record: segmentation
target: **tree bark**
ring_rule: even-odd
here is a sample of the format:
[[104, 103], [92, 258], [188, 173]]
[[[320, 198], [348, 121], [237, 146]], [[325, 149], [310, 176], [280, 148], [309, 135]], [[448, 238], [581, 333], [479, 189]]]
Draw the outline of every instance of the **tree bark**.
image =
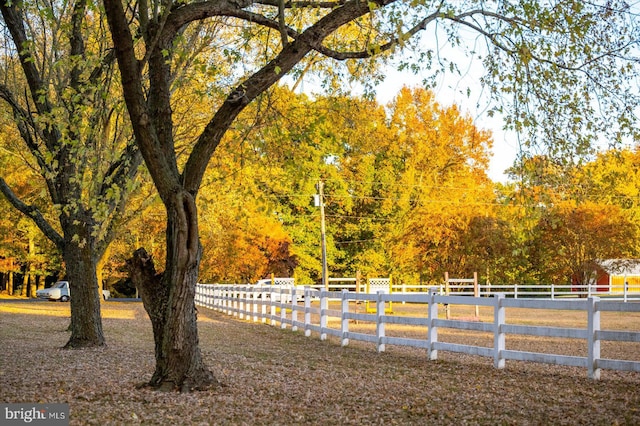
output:
[[20, 296], [22, 297], [26, 297], [27, 295], [28, 279], [29, 276], [28, 273], [28, 268], [23, 275], [22, 285], [20, 291]]
[[[13, 296], [14, 294], [14, 272], [11, 270], [9, 273], [7, 285], [7, 291], [10, 296]], [[13, 260], [11, 263], [12, 269], [13, 267]]]
[[101, 296], [98, 290], [96, 271], [97, 260], [94, 241], [90, 234], [92, 226], [81, 222], [78, 226], [66, 225], [71, 227], [69, 234], [73, 237], [65, 237], [65, 243], [63, 251], [63, 257], [66, 267], [67, 279], [70, 285], [71, 323], [71, 335], [64, 348], [80, 348], [105, 346], [105, 340], [102, 325], [100, 304]]
[[29, 280], [28, 297], [31, 298], [36, 298], [37, 284], [37, 282], [38, 276], [30, 272], [29, 276]]
[[138, 291], [152, 323], [155, 345], [156, 369], [148, 385], [159, 390], [189, 392], [195, 390], [203, 390], [220, 384], [204, 363], [199, 346], [196, 309], [194, 300], [198, 269], [202, 250], [198, 241], [197, 213], [193, 197], [186, 192], [182, 192], [174, 198], [174, 202], [167, 205], [168, 217], [167, 240], [167, 268], [163, 274], [157, 274], [151, 256], [143, 249], [136, 250], [133, 256], [128, 262], [130, 276]]

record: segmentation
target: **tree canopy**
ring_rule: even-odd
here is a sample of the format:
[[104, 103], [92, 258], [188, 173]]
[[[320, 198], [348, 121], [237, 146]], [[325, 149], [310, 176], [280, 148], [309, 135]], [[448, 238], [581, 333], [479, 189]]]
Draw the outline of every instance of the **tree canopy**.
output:
[[[447, 1], [406, 2], [395, 0], [325, 2], [181, 1], [146, 1], [124, 7], [120, 0], [103, 0], [121, 76], [122, 88], [137, 144], [167, 212], [167, 251], [164, 275], [158, 279], [147, 255], [139, 250], [130, 264], [144, 294], [160, 294], [143, 300], [155, 327], [157, 368], [150, 384], [162, 388], [196, 389], [216, 382], [200, 358], [193, 300], [201, 257], [196, 199], [213, 154], [240, 114], [286, 75], [311, 68], [323, 57], [344, 62], [351, 75], [367, 77], [376, 72], [376, 62], [408, 45], [418, 57], [413, 62], [430, 69], [442, 59], [411, 40], [419, 33], [443, 24], [450, 44], [462, 44], [461, 31], [470, 31], [486, 45], [486, 52], [469, 51], [482, 57], [487, 72], [484, 81], [495, 100], [506, 99], [507, 125], [517, 129], [528, 128], [532, 144], [541, 130], [552, 149], [571, 147], [571, 152], [584, 150], [597, 134], [607, 132], [617, 139], [634, 132], [634, 111], [639, 97], [633, 92], [635, 71], [632, 60], [638, 37], [633, 14], [625, 2], [608, 1], [602, 4], [571, 1], [550, 5], [537, 2]], [[172, 83], [183, 57], [181, 40], [188, 30], [207, 20], [222, 28], [215, 59], [231, 59], [230, 69], [211, 80], [227, 86], [183, 163], [177, 161], [176, 121], [172, 108]], [[340, 70], [334, 63], [325, 69], [340, 77]]]

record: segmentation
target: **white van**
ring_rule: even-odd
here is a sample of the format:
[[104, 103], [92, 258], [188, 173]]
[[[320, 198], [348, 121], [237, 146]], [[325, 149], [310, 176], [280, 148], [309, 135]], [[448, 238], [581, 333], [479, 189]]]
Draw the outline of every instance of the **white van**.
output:
[[[35, 291], [37, 298], [50, 300], [57, 301], [66, 302], [70, 300], [70, 290], [68, 281], [57, 281], [52, 287]], [[102, 294], [104, 301], [110, 298], [110, 290], [102, 290]]]

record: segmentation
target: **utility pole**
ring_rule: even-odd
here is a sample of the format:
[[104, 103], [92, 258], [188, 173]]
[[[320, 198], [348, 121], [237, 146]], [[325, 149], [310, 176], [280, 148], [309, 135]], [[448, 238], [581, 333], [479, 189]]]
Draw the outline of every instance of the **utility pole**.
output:
[[325, 215], [324, 210], [323, 184], [322, 180], [317, 183], [318, 197], [318, 204], [320, 208], [321, 220], [321, 236], [322, 258], [322, 284], [326, 291], [328, 289], [328, 270], [327, 263], [326, 240]]

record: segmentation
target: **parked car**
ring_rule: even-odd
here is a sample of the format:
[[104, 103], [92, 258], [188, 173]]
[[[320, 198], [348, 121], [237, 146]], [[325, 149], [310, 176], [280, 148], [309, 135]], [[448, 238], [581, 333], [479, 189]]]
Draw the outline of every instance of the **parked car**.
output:
[[[52, 287], [44, 289], [37, 290], [36, 295], [38, 298], [56, 301], [66, 302], [70, 300], [70, 290], [68, 281], [57, 281]], [[110, 298], [110, 290], [102, 290], [102, 294], [104, 301]]]

